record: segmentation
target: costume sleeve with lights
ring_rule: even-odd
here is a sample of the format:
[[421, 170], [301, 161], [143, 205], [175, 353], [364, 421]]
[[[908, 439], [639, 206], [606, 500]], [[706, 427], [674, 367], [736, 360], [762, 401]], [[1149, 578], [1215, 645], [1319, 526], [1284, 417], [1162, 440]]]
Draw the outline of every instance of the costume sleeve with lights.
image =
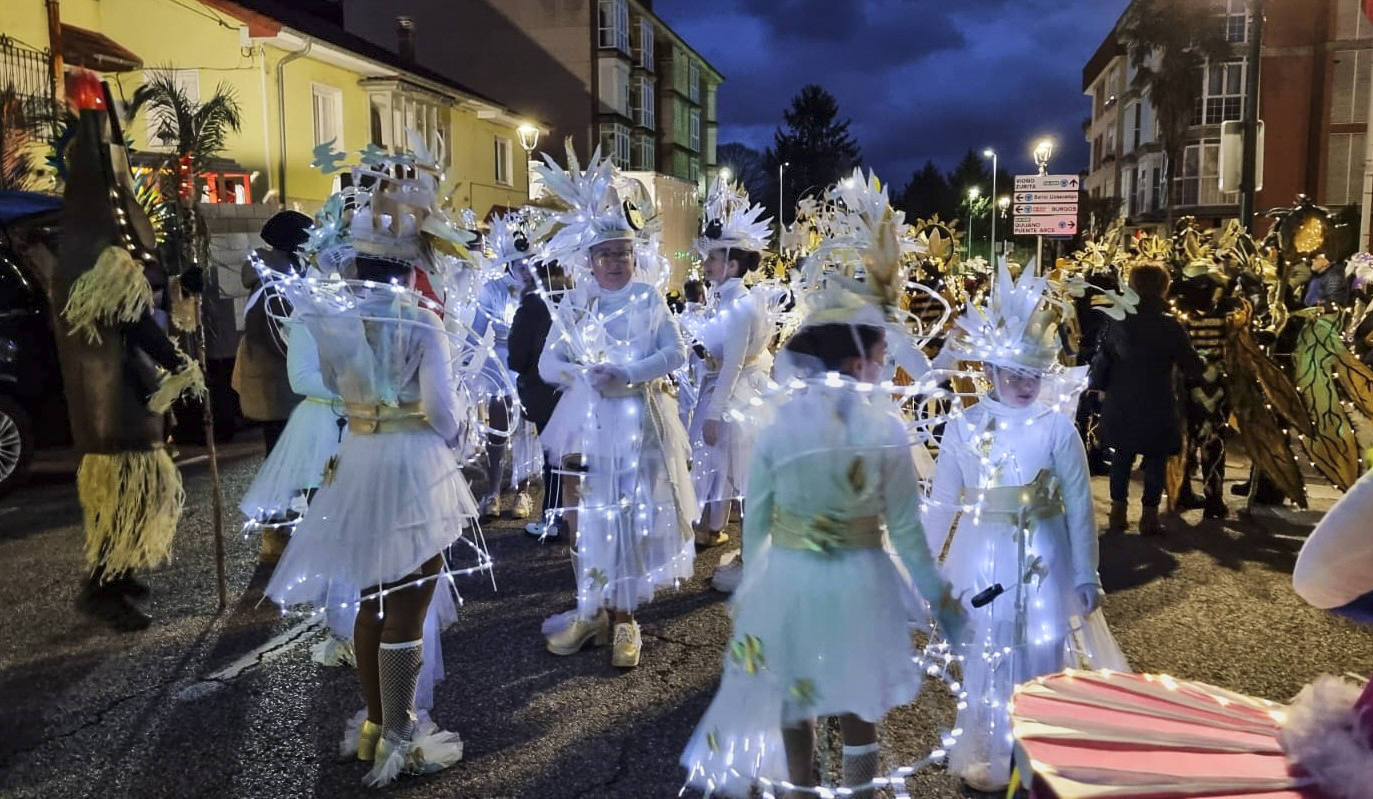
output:
[[970, 616], [971, 637], [964, 668], [967, 706], [960, 711], [958, 725], [965, 733], [950, 754], [950, 769], [976, 785], [1005, 785], [1010, 778], [1011, 738], [1007, 706], [1016, 683], [1069, 666], [1125, 668], [1126, 664], [1098, 611], [1086, 612], [1078, 589], [1098, 590], [1096, 533], [1085, 452], [1073, 422], [1079, 393], [1085, 385], [1084, 367], [1065, 369], [1056, 363], [1060, 347], [1057, 330], [1060, 304], [1050, 293], [1054, 288], [1029, 265], [1015, 281], [1003, 263], [991, 287], [985, 308], [972, 305], [956, 324], [950, 343], [962, 360], [1039, 376], [1039, 394], [1029, 404], [1009, 403], [987, 393], [976, 395], [976, 404], [950, 416], [940, 449], [933, 488], [925, 503], [925, 520], [933, 543], [948, 551], [943, 565], [956, 593], [978, 601]]
[[[957, 639], [962, 620], [924, 539], [918, 515], [919, 492], [905, 426], [895, 404], [880, 386], [828, 371], [818, 358], [788, 350], [778, 355], [789, 394], [780, 398], [773, 423], [760, 433], [752, 457], [744, 531], [744, 574], [732, 601], [732, 630], [719, 691], [697, 726], [681, 758], [690, 786], [712, 795], [749, 796], [755, 788], [770, 796], [789, 790], [782, 731], [819, 717], [851, 714], [874, 721], [918, 696], [926, 671], [925, 658], [912, 651], [909, 620], [926, 615], [926, 600], [937, 608]], [[851, 242], [856, 252], [868, 255], [867, 282], [836, 271], [822, 276], [805, 297], [807, 313], [800, 331], [824, 327], [813, 335], [857, 336], [856, 326], [888, 328], [888, 288], [903, 281], [896, 244], [899, 216], [882, 202], [862, 224], [867, 245]], [[861, 789], [900, 780], [941, 754], [879, 776], [875, 754], [864, 754], [866, 770], [855, 768], [845, 754], [846, 787]]]
[[[577, 580], [577, 610], [553, 617], [544, 630], [551, 635], [577, 618], [591, 620], [605, 607], [628, 613], [657, 592], [690, 576], [694, 557], [690, 526], [698, 514], [688, 469], [689, 448], [675, 402], [668, 392], [667, 376], [687, 360], [679, 329], [658, 289], [635, 279], [617, 290], [602, 289], [585, 269], [589, 247], [608, 241], [636, 242], [643, 231], [638, 210], [620, 199], [613, 165], [595, 153], [584, 171], [570, 154], [566, 172], [550, 159], [539, 169], [549, 187], [570, 209], [555, 219], [561, 226], [544, 245], [543, 257], [571, 267], [580, 284], [559, 302], [548, 304], [553, 323], [538, 369], [544, 380], [562, 387], [564, 393], [540, 437], [546, 451], [581, 476], [576, 507], [577, 544], [573, 565]], [[613, 365], [623, 373], [627, 383], [596, 388], [590, 379], [593, 368]]]
[[83, 511], [86, 561], [93, 587], [123, 577], [131, 570], [155, 567], [167, 561], [184, 502], [181, 476], [166, 450], [166, 412], [183, 392], [204, 393], [204, 383], [199, 366], [176, 349], [151, 316], [152, 294], [143, 266], [158, 261], [151, 226], [133, 195], [120, 141], [111, 142], [110, 124], [97, 77], [82, 72], [82, 95], [94, 99], [80, 110], [75, 137], [66, 154], [68, 168], [58, 263], [51, 288], [54, 309], [61, 309], [56, 320], [58, 350], [75, 447], [83, 454], [77, 475], [78, 497]]

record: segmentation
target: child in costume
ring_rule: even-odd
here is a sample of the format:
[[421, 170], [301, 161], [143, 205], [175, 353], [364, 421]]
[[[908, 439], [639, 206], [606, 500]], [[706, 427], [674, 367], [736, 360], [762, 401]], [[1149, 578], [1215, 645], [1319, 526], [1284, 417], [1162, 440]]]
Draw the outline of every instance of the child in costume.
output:
[[838, 715], [844, 739], [843, 780], [854, 796], [871, 797], [879, 762], [877, 724], [890, 709], [913, 701], [925, 676], [914, 660], [909, 619], [925, 615], [921, 596], [932, 605], [951, 640], [961, 639], [962, 615], [928, 548], [919, 520], [920, 493], [905, 427], [895, 404], [875, 386], [885, 368], [889, 336], [908, 335], [903, 325], [889, 325], [881, 306], [885, 300], [884, 282], [903, 282], [897, 238], [899, 220], [888, 207], [872, 224], [868, 285], [858, 284], [861, 294], [832, 284], [810, 297], [808, 317], [777, 358], [794, 392], [776, 411], [775, 421], [760, 434], [752, 456], [744, 524], [744, 574], [732, 600], [733, 629], [719, 692], [698, 725], [682, 757], [690, 785], [713, 795], [748, 796], [758, 782], [769, 790], [785, 779], [795, 786], [814, 786], [815, 718]]
[[951, 345], [962, 360], [983, 363], [990, 388], [977, 396], [977, 403], [947, 421], [923, 518], [932, 551], [947, 554], [943, 567], [958, 594], [973, 598], [970, 614], [971, 640], [963, 670], [968, 701], [957, 717], [964, 734], [950, 755], [950, 769], [976, 790], [1003, 790], [1011, 776], [1011, 736], [1006, 707], [1016, 683], [1069, 666], [1125, 669], [1125, 661], [1098, 612], [1103, 596], [1098, 573], [1098, 547], [1086, 453], [1073, 421], [1077, 398], [1084, 385], [1083, 367], [1066, 370], [1059, 366], [1058, 314], [1049, 282], [1028, 265], [1016, 281], [1002, 263], [984, 309], [971, 304], [957, 323]]
[[733, 502], [742, 501], [747, 487], [747, 470], [754, 434], [766, 424], [760, 399], [766, 392], [772, 358], [768, 346], [774, 329], [765, 302], [743, 284], [744, 275], [757, 268], [770, 233], [770, 219], [760, 219], [764, 208], [750, 205], [746, 191], [718, 176], [706, 200], [702, 235], [696, 243], [697, 252], [704, 260], [703, 272], [712, 286], [711, 305], [688, 332], [705, 349], [704, 368], [688, 433], [694, 450], [692, 474], [702, 514], [696, 533], [697, 546], [717, 546], [729, 540], [724, 531]]
[[567, 173], [548, 158], [540, 170], [549, 189], [571, 208], [555, 220], [564, 226], [548, 241], [543, 257], [579, 268], [589, 261], [589, 273], [578, 273], [578, 287], [549, 309], [554, 323], [538, 365], [541, 378], [560, 387], [563, 395], [541, 437], [544, 445], [564, 466], [563, 489], [577, 583], [577, 610], [555, 616], [544, 626], [549, 652], [570, 656], [589, 642], [607, 643], [613, 626], [612, 665], [626, 668], [638, 666], [642, 642], [634, 611], [658, 591], [691, 576], [694, 555], [690, 530], [697, 513], [688, 467], [689, 447], [666, 378], [686, 361], [686, 350], [676, 323], [657, 288], [634, 279], [642, 218], [632, 203], [622, 202], [614, 166], [597, 152], [583, 172], [570, 152]]

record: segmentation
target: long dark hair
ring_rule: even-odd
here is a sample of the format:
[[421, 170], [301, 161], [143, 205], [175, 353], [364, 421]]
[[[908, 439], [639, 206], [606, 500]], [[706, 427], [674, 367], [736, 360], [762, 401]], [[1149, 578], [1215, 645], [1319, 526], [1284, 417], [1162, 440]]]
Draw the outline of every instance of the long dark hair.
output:
[[813, 357], [820, 361], [828, 371], [842, 371], [851, 359], [865, 357], [885, 337], [885, 331], [880, 327], [864, 324], [829, 323], [803, 327], [785, 345], [785, 349], [793, 353]]

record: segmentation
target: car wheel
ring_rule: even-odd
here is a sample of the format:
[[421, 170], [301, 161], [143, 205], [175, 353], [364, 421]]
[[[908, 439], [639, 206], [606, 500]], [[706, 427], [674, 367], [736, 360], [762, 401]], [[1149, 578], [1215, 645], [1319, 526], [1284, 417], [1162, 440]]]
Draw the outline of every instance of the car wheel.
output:
[[0, 395], [0, 496], [20, 484], [26, 479], [33, 454], [34, 444], [31, 422], [23, 408], [10, 397]]

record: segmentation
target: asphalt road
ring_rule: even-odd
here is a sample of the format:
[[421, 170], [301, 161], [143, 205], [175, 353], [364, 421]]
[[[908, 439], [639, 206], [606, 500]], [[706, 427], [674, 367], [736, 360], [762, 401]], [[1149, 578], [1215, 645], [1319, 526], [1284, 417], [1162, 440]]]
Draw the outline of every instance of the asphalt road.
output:
[[[227, 525], [229, 608], [217, 612], [207, 469], [200, 461], [185, 467], [189, 500], [172, 565], [152, 575], [154, 627], [140, 634], [118, 635], [74, 612], [80, 566], [80, 517], [69, 474], [59, 469], [0, 501], [0, 600], [8, 615], [0, 645], [0, 795], [23, 797], [341, 797], [371, 794], [359, 784], [366, 767], [335, 755], [344, 720], [362, 705], [351, 670], [319, 668], [308, 656], [320, 630], [258, 602], [264, 577], [256, 568], [256, 542], [238, 534], [236, 513]], [[487, 528], [498, 582], [468, 581], [461, 621], [443, 636], [448, 679], [437, 688], [435, 716], [466, 739], [466, 759], [441, 775], [403, 780], [386, 791], [396, 797], [673, 797], [683, 775], [675, 759], [715, 688], [728, 630], [725, 604], [705, 583], [719, 555], [702, 555], [695, 578], [642, 612], [645, 646], [641, 668], [624, 674], [612, 668], [605, 649], [560, 659], [544, 652], [538, 626], [546, 615], [572, 606], [568, 563], [561, 548], [532, 541], [509, 520]], [[1214, 524], [1190, 514], [1163, 540], [1117, 535], [1101, 540], [1107, 618], [1136, 670], [1173, 673], [1276, 699], [1286, 699], [1321, 672], [1368, 674], [1373, 668], [1373, 634], [1307, 607], [1291, 591], [1288, 576], [1302, 539], [1318, 514], [1286, 512]], [[917, 759], [936, 742], [936, 729], [952, 720], [951, 700], [933, 683], [915, 705], [892, 712], [881, 728], [886, 764]], [[262, 457], [250, 443], [230, 447], [222, 469], [230, 509]], [[965, 796], [957, 781], [936, 767], [910, 780], [912, 797]], [[1098, 484], [1099, 519], [1105, 520], [1105, 485]], [[1325, 507], [1333, 494], [1316, 490]]]

